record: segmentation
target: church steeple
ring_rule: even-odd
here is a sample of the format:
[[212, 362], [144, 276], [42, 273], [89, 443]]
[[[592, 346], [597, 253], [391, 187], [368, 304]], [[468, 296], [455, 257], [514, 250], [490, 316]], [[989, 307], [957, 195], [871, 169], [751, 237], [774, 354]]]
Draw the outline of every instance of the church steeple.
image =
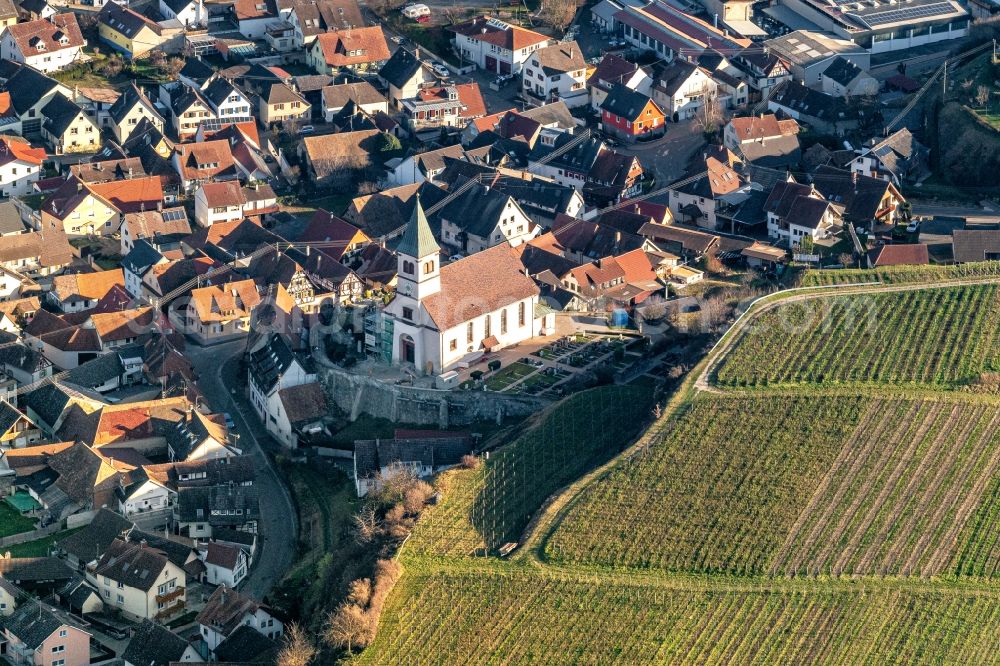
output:
[[397, 294], [410, 297], [418, 301], [440, 290], [440, 248], [432, 232], [418, 195], [411, 216], [397, 249], [398, 263], [397, 269], [398, 281]]
[[419, 260], [431, 255], [439, 255], [440, 247], [434, 237], [420, 201], [420, 195], [416, 194], [414, 208], [401, 241], [396, 252], [401, 255], [407, 255]]

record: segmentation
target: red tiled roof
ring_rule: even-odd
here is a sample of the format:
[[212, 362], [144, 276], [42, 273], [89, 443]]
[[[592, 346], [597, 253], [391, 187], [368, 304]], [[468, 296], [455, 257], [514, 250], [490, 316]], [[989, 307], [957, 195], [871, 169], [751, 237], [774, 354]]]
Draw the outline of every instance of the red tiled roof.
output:
[[536, 44], [549, 42], [550, 38], [545, 35], [505, 23], [501, 21], [482, 16], [463, 23], [451, 26], [449, 30], [478, 41], [482, 41], [509, 50], [519, 50]]
[[[386, 60], [391, 56], [381, 26], [372, 26], [324, 33], [317, 36], [316, 41], [323, 53], [326, 64], [336, 67], [378, 62]], [[356, 55], [349, 55], [352, 51]]]
[[75, 15], [71, 11], [54, 15], [46, 19], [41, 19], [10, 25], [6, 29], [17, 45], [20, 52], [26, 57], [55, 52], [64, 49], [82, 47], [85, 43]]
[[904, 265], [924, 265], [929, 264], [929, 253], [927, 244], [900, 244], [896, 245], [885, 245], [878, 249], [872, 251], [872, 261], [873, 267], [878, 267]]
[[34, 148], [27, 141], [14, 137], [6, 137], [0, 137], [0, 164], [6, 164], [12, 161], [19, 160], [39, 167], [46, 157], [46, 151], [42, 148]]

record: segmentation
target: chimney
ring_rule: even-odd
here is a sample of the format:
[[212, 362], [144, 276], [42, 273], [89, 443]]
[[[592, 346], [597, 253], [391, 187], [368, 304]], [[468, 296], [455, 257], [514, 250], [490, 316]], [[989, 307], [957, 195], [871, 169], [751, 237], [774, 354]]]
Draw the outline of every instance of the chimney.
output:
[[77, 192], [82, 192], [83, 186], [82, 182], [78, 181], [77, 184]]
[[133, 176], [133, 168], [130, 166], [129, 165], [128, 172], [128, 177], [130, 180]]
[[852, 183], [856, 188], [858, 181], [858, 173], [855, 171], [851, 171], [851, 177]]
[[413, 55], [414, 54], [415, 59], [419, 60], [420, 58], [420, 50], [419, 46], [414, 49]]

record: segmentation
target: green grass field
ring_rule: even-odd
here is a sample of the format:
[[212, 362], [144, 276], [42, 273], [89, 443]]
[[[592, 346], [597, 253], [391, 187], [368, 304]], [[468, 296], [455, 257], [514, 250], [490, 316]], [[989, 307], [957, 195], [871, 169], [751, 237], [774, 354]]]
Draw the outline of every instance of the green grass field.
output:
[[36, 520], [30, 517], [22, 515], [6, 502], [0, 502], [0, 538], [33, 530], [35, 528]]
[[978, 380], [982, 374], [1000, 371], [1000, 292], [996, 285], [987, 284], [970, 287], [952, 287], [866, 295], [817, 298], [781, 305], [762, 314], [743, 332], [734, 350], [725, 359], [714, 374], [718, 384], [730, 387], [867, 384], [915, 384], [953, 388]]
[[[627, 414], [595, 416], [593, 405], [562, 403], [540, 425], [476, 470], [455, 470], [444, 476], [443, 502], [426, 510], [399, 556], [406, 572], [390, 597], [375, 642], [354, 660], [362, 664], [1000, 664], [1000, 396], [949, 390], [1000, 359], [996, 286], [978, 286], [862, 296], [824, 297], [829, 326], [807, 328], [801, 335], [772, 333], [771, 310], [756, 318], [761, 343], [738, 339], [718, 367], [729, 372], [735, 392], [724, 382], [710, 392], [699, 392], [690, 377], [665, 413], [623, 457], [587, 453], [591, 441], [605, 441], [633, 425]], [[893, 321], [874, 336], [849, 325], [848, 311], [873, 304]], [[481, 556], [498, 544], [517, 539], [528, 519], [542, 515], [510, 560]], [[819, 363], [838, 381], [816, 381]], [[568, 467], [580, 455], [593, 457]]]

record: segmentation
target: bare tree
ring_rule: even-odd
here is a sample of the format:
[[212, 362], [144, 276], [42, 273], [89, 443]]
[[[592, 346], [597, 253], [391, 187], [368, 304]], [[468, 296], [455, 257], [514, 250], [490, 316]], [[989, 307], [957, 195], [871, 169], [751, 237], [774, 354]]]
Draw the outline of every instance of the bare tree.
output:
[[278, 654], [277, 661], [277, 666], [308, 666], [316, 656], [317, 650], [308, 635], [299, 624], [293, 623], [286, 628], [284, 638], [284, 644]]
[[575, 0], [543, 0], [543, 4], [540, 13], [540, 18], [547, 24], [557, 29], [562, 30], [566, 28], [574, 19], [576, 13], [577, 7]]
[[334, 647], [345, 649], [350, 655], [355, 647], [365, 647], [371, 640], [371, 621], [362, 608], [350, 603], [341, 603], [328, 617], [324, 637], [327, 643]]
[[372, 594], [372, 584], [370, 579], [366, 578], [354, 580], [349, 586], [347, 599], [353, 604], [365, 609], [370, 602]]
[[708, 93], [696, 116], [699, 127], [706, 133], [711, 133], [717, 131], [722, 122], [722, 114], [716, 93]]
[[480, 459], [476, 456], [472, 454], [467, 454], [462, 457], [461, 462], [462, 466], [468, 469], [475, 469], [479, 467], [480, 463]]
[[425, 481], [417, 480], [404, 492], [404, 506], [407, 513], [414, 515], [419, 513], [424, 507], [426, 503], [434, 493], [433, 488]]
[[975, 100], [978, 105], [982, 107], [986, 106], [989, 100], [991, 92], [989, 86], [985, 85], [979, 85], [976, 91]]
[[371, 542], [378, 534], [380, 526], [380, 522], [375, 508], [371, 503], [366, 503], [354, 518], [358, 541], [365, 543]]

